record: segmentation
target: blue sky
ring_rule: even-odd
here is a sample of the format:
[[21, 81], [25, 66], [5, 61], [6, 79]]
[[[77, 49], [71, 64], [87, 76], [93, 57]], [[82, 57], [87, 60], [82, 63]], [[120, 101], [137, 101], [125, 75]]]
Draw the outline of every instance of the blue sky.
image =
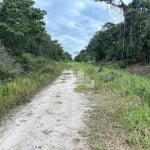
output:
[[[47, 32], [52, 36], [52, 39], [57, 39], [61, 44], [64, 48], [64, 50], [69, 52], [74, 57], [80, 50], [85, 48], [87, 45], [89, 41], [96, 31], [100, 30], [102, 26], [103, 25], [107, 22], [112, 22], [116, 23], [121, 21], [123, 18], [121, 10], [114, 8], [112, 8], [104, 3], [97, 3], [93, 1], [95, 0], [35, 0], [35, 6], [39, 8], [43, 9], [47, 11], [47, 15], [45, 16], [46, 28]], [[124, 0], [126, 4], [132, 0]]]

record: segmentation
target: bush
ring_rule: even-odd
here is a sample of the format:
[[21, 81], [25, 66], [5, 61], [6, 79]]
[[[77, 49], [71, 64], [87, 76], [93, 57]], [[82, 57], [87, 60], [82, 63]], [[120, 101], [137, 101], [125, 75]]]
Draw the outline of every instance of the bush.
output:
[[35, 66], [37, 65], [35, 61], [34, 62], [34, 58], [33, 55], [29, 54], [25, 54], [27, 53], [23, 54], [21, 59], [21, 63], [24, 69], [24, 70], [28, 72], [29, 71], [34, 70]]
[[[0, 80], [8, 80], [10, 78], [15, 78], [15, 76], [16, 76], [23, 71], [21, 68], [20, 64], [16, 65], [15, 64], [13, 60], [4, 50], [5, 49], [0, 49]], [[20, 69], [18, 69], [19, 67], [20, 65]]]
[[47, 65], [46, 65], [42, 68], [40, 69], [40, 73], [50, 73], [55, 74], [55, 70], [54, 66], [53, 66], [49, 64]]
[[[51, 73], [51, 70], [55, 70], [51, 67], [55, 66], [56, 62], [55, 64], [55, 61], [50, 60], [43, 57], [38, 56], [38, 57], [28, 53], [24, 53], [22, 56], [21, 61], [21, 63], [23, 67], [26, 72], [36, 72], [39, 68], [39, 70], [41, 73], [43, 69], [43, 72], [48, 72], [50, 71]], [[53, 64], [53, 66], [49, 66], [49, 64]]]

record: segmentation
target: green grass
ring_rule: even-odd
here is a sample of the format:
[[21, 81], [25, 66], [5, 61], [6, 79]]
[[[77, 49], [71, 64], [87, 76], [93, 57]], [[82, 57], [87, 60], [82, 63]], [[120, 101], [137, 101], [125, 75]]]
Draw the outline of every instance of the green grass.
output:
[[[43, 61], [39, 64], [40, 63], [35, 64], [34, 68], [28, 72], [25, 73], [25, 75], [19, 76], [17, 78], [13, 79], [10, 78], [7, 80], [0, 82], [0, 116], [1, 116], [6, 113], [12, 108], [19, 104], [26, 102], [28, 102], [31, 97], [38, 91], [45, 86], [51, 83], [62, 71], [64, 67], [64, 64], [60, 63], [57, 63], [53, 61], [42, 58], [43, 60], [39, 59], [36, 61]], [[34, 58], [34, 62], [36, 59], [37, 58]], [[31, 63], [31, 67], [33, 67]], [[37, 66], [38, 68], [35, 67]]]
[[[80, 63], [69, 63], [69, 66], [73, 67], [76, 71], [79, 70], [83, 70], [85, 76], [89, 76], [91, 80], [94, 80], [95, 85], [90, 91], [93, 91], [93, 93], [101, 93], [102, 91], [107, 93], [112, 92], [117, 96], [117, 102], [112, 100], [111, 95], [108, 99], [112, 102], [106, 105], [105, 110], [99, 106], [99, 108], [106, 113], [102, 115], [98, 108], [94, 108], [93, 116], [96, 116], [96, 112], [100, 117], [105, 117], [103, 123], [113, 124], [113, 120], [112, 122], [106, 119], [110, 115], [115, 121], [117, 118], [117, 122], [118, 129], [114, 129], [114, 132], [119, 132], [121, 134], [116, 136], [122, 137], [124, 143], [125, 143], [132, 149], [149, 149], [150, 145], [150, 109], [150, 79], [141, 76], [135, 75], [130, 74], [122, 70], [118, 70], [110, 68], [106, 68], [104, 67], [102, 72], [98, 73], [99, 67], [90, 64]], [[89, 89], [83, 84], [79, 85], [79, 90], [84, 91], [89, 91]], [[107, 80], [109, 74], [113, 73], [115, 76], [113, 80]], [[103, 100], [99, 94], [99, 99], [102, 99], [102, 101], [99, 101], [95, 103], [101, 105]], [[102, 142], [98, 141], [94, 144], [98, 146], [98, 142], [100, 143]], [[110, 108], [114, 111], [109, 114]], [[93, 118], [90, 122], [96, 122]], [[98, 130], [101, 134], [101, 128]], [[91, 147], [97, 150], [101, 148], [95, 148]], [[91, 127], [93, 128], [96, 126], [94, 125]], [[109, 129], [107, 128], [106, 132]], [[115, 114], [120, 114], [118, 115]]]
[[[139, 103], [146, 104], [150, 106], [150, 79], [136, 75], [132, 75], [126, 72], [119, 70], [107, 68], [104, 67], [102, 72], [100, 73], [98, 73], [98, 71], [99, 67], [91, 65], [92, 64], [76, 63], [70, 63], [69, 65], [76, 69], [77, 70], [81, 69], [95, 81], [95, 89], [107, 88], [108, 89], [115, 92], [119, 92], [123, 95], [121, 96], [126, 96], [130, 95], [135, 96], [139, 98]], [[115, 79], [113, 81], [109, 82], [107, 82], [107, 75], [112, 72], [116, 74], [116, 75]]]
[[123, 126], [126, 131], [128, 137], [128, 141], [130, 144], [139, 145], [143, 144], [143, 148], [146, 149], [150, 148], [150, 116], [150, 108], [146, 107], [141, 107], [134, 109], [129, 112], [126, 112], [122, 121]]

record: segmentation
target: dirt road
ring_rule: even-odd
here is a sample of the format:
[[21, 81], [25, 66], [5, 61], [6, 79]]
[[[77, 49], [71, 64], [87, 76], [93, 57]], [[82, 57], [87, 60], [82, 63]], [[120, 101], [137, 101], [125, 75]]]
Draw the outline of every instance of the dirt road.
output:
[[8, 115], [4, 117], [1, 123], [0, 128], [0, 150], [79, 150], [83, 150], [87, 149], [86, 146], [86, 139], [82, 138], [79, 132], [83, 125], [83, 118], [84, 114], [87, 109], [86, 105], [88, 102], [83, 94], [76, 93], [74, 90], [75, 86], [75, 82], [76, 78], [72, 70], [66, 70], [54, 83], [39, 93], [32, 99], [30, 103], [15, 109]]

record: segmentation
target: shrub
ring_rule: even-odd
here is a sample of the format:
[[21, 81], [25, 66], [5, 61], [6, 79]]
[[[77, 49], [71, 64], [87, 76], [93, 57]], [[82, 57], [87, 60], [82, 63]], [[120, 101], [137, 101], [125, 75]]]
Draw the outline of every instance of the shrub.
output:
[[13, 60], [14, 59], [10, 57], [7, 53], [8, 52], [6, 52], [2, 49], [0, 49], [0, 80], [8, 80], [10, 78], [15, 78], [15, 76], [17, 76], [20, 72], [21, 74], [21, 67], [18, 63], [18, 66], [20, 66], [20, 70], [18, 69]]

